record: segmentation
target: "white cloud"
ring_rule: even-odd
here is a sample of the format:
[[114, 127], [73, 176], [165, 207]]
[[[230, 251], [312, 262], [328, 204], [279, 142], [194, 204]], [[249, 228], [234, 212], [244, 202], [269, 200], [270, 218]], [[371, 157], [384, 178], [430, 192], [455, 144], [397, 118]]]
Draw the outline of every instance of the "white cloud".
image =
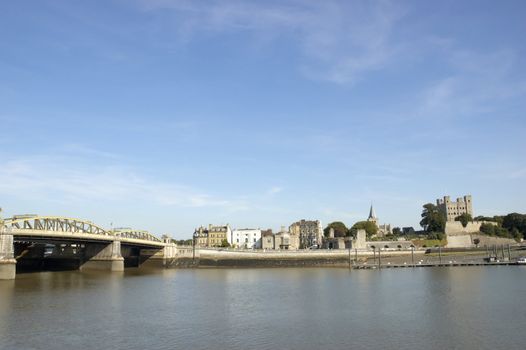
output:
[[279, 193], [283, 191], [283, 188], [281, 187], [273, 186], [275, 187], [271, 187], [267, 192], [268, 195], [274, 195]]
[[442, 120], [465, 116], [494, 112], [503, 106], [504, 101], [526, 95], [526, 81], [514, 75], [516, 58], [514, 52], [509, 50], [504, 50], [493, 52], [478, 52], [465, 49], [457, 48], [452, 41], [445, 41], [447, 44], [442, 43], [436, 48], [437, 56], [442, 58], [444, 64], [452, 73], [432, 83], [419, 94], [417, 98], [420, 102], [416, 112], [416, 117], [438, 117]]
[[325, 1], [321, 2], [301, 1], [270, 2], [246, 1], [220, 1], [204, 2], [169, 0], [139, 0], [138, 3], [143, 10], [152, 12], [161, 11], [165, 14], [169, 10], [174, 16], [173, 20], [179, 40], [189, 41], [199, 34], [214, 34], [236, 32], [249, 32], [263, 42], [289, 37], [297, 44], [302, 56], [299, 69], [310, 78], [340, 83], [353, 83], [359, 80], [364, 73], [380, 69], [389, 64], [390, 60], [400, 52], [400, 48], [391, 37], [395, 24], [405, 13], [399, 3], [387, 1], [374, 2], [364, 1], [347, 2], [343, 1]]
[[526, 178], [526, 168], [521, 168], [523, 169], [520, 169], [513, 171], [509, 174], [509, 178], [514, 179], [519, 179]]
[[[106, 202], [133, 201], [139, 201], [147, 205], [153, 205], [187, 207], [221, 207], [226, 209], [239, 208], [242, 203], [237, 200], [218, 198], [187, 186], [171, 183], [152, 181], [139, 174], [133, 169], [123, 166], [106, 165], [98, 159], [92, 160], [88, 163], [83, 163], [67, 155], [23, 157], [6, 161], [0, 169], [0, 195], [8, 195], [17, 198], [28, 198], [37, 201], [59, 202], [64, 205], [70, 203], [94, 200]], [[105, 152], [94, 153], [90, 151], [91, 155], [95, 154], [101, 157]]]

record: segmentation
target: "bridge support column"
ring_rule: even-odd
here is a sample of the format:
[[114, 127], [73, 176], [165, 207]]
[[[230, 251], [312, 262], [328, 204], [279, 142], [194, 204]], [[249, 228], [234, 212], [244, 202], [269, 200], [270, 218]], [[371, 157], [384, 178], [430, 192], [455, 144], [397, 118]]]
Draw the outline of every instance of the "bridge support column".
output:
[[166, 245], [163, 249], [163, 266], [167, 266], [171, 264], [173, 260], [177, 259], [177, 245], [171, 242], [171, 240], [165, 240], [166, 244]]
[[16, 260], [14, 259], [14, 255], [13, 236], [11, 232], [8, 232], [4, 230], [3, 223], [0, 227], [0, 280], [10, 280], [15, 279], [16, 269]]
[[93, 254], [96, 247], [92, 247], [88, 246], [86, 247], [88, 255], [93, 255], [81, 266], [81, 270], [91, 269], [94, 270], [120, 271], [124, 271], [124, 259], [121, 254], [121, 244], [120, 240], [114, 240], [114, 241], [102, 249]]

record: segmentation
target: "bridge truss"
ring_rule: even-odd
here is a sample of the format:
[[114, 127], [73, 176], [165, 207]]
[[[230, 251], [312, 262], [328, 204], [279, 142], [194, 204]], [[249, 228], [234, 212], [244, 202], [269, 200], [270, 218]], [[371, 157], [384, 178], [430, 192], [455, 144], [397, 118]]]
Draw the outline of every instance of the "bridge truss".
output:
[[89, 221], [79, 219], [63, 217], [28, 215], [16, 216], [4, 220], [4, 228], [16, 235], [36, 235], [45, 236], [46, 234], [53, 235], [66, 235], [80, 238], [87, 237], [98, 237], [103, 240], [111, 240], [118, 239], [124, 242], [128, 241], [137, 243], [141, 242], [150, 243], [158, 246], [163, 244], [162, 240], [151, 234], [147, 231], [128, 229], [107, 230]]

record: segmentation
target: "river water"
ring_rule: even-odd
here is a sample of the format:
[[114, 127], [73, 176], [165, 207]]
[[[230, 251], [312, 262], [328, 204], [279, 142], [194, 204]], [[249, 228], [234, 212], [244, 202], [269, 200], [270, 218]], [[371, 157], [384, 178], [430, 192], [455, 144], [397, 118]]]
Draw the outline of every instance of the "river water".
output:
[[0, 281], [0, 349], [382, 349], [526, 349], [526, 266], [498, 267], [462, 267], [370, 270], [322, 269], [212, 269], [144, 271], [140, 269], [129, 269], [124, 273], [48, 272], [17, 275], [16, 281]]

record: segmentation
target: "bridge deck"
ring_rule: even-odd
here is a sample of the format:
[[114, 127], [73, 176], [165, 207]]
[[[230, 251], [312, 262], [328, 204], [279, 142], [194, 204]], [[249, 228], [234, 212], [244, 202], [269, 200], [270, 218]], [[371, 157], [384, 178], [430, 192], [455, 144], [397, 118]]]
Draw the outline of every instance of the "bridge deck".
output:
[[117, 239], [121, 241], [121, 244], [139, 246], [149, 248], [163, 248], [166, 244], [162, 242], [124, 237], [118, 237], [111, 235], [106, 235], [75, 232], [68, 232], [41, 230], [17, 229], [12, 229], [11, 231], [16, 241], [25, 240], [29, 241], [34, 240], [44, 241], [46, 240], [57, 241], [95, 242], [106, 243], [110, 243]]

